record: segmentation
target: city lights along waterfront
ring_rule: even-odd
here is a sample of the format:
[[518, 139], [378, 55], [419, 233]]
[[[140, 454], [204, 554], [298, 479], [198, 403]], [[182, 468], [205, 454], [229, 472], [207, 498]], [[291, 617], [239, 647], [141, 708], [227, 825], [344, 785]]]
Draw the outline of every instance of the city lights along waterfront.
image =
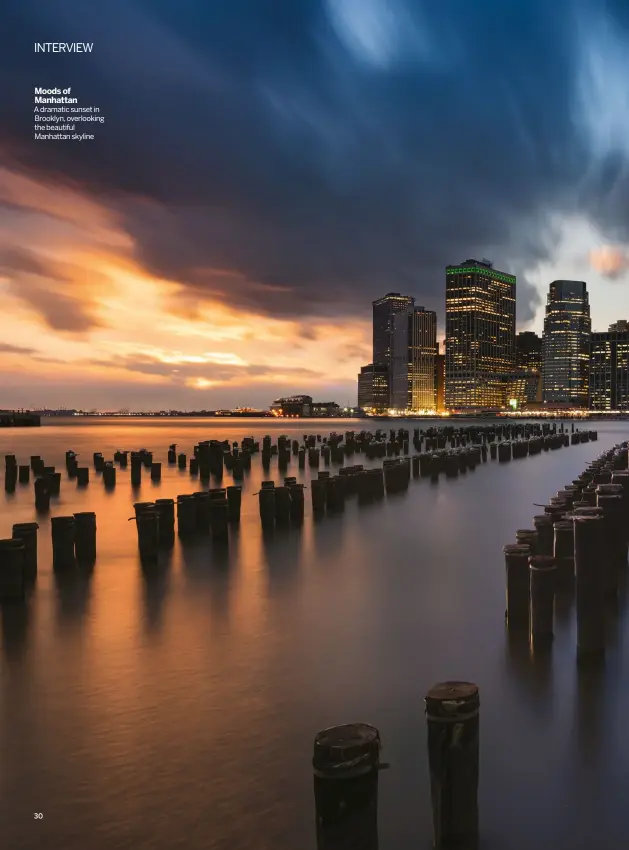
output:
[[[52, 496], [50, 514], [35, 513], [32, 480], [3, 493], [1, 538], [10, 537], [14, 523], [39, 522], [38, 577], [25, 605], [2, 605], [0, 821], [5, 845], [12, 848], [237, 848], [263, 850], [316, 847], [311, 758], [315, 732], [342, 723], [365, 722], [378, 728], [389, 769], [381, 774], [378, 790], [378, 845], [385, 850], [430, 846], [432, 830], [424, 697], [433, 684], [449, 679], [475, 682], [481, 692], [479, 825], [485, 846], [516, 850], [622, 846], [624, 838], [624, 718], [629, 708], [629, 685], [621, 662], [627, 638], [624, 581], [616, 615], [610, 619], [605, 671], [577, 670], [574, 603], [557, 604], [553, 650], [541, 655], [516, 650], [506, 633], [504, 543], [514, 542], [515, 530], [529, 528], [540, 504], [579, 475], [591, 460], [628, 437], [624, 422], [575, 423], [578, 428], [596, 427], [598, 440], [503, 463], [491, 460], [456, 478], [413, 478], [408, 489], [368, 505], [348, 498], [345, 511], [315, 522], [307, 496], [304, 524], [262, 533], [257, 495], [262, 481], [292, 476], [309, 489], [317, 471], [293, 458], [282, 473], [274, 456], [267, 472], [257, 454], [243, 477], [241, 521], [219, 547], [206, 537], [176, 543], [150, 570], [139, 563], [133, 505], [202, 490], [187, 468], [167, 461], [169, 445], [188, 458], [199, 441], [287, 436], [302, 441], [304, 434], [357, 431], [396, 424], [346, 420], [322, 422], [76, 418], [43, 421], [41, 428], [0, 431], [0, 451], [23, 465], [35, 455], [62, 472], [59, 496]], [[93, 568], [52, 569], [51, 518], [94, 510], [97, 523], [97, 559]], [[139, 489], [130, 487], [131, 468], [118, 468], [115, 488], [106, 488], [92, 461], [95, 451], [110, 459], [117, 450], [146, 449], [162, 467], [158, 481], [145, 469]], [[91, 474], [84, 488], [66, 475], [65, 458], [70, 449]], [[425, 420], [397, 422], [411, 430], [445, 423]], [[383, 461], [359, 455], [352, 461], [379, 468]], [[221, 487], [235, 483], [226, 469]]]

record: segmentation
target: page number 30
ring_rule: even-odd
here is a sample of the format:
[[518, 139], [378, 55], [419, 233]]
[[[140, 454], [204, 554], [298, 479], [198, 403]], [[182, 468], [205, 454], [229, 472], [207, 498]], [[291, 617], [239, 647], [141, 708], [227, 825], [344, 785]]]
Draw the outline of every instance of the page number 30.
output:
[[34, 813], [34, 819], [43, 819], [43, 813], [36, 813], [38, 812]]

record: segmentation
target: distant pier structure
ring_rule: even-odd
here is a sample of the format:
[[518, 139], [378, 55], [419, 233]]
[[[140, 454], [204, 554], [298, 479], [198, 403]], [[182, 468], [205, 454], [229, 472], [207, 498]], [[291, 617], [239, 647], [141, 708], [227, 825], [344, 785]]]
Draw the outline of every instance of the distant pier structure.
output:
[[0, 410], [0, 427], [32, 427], [41, 425], [41, 419], [40, 415], [26, 411], [21, 412], [10, 410]]

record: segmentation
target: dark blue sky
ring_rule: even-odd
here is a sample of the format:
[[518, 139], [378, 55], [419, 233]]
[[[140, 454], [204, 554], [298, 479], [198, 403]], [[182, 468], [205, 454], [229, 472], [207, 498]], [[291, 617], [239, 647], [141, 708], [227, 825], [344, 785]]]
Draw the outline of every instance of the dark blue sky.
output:
[[[559, 221], [584, 212], [612, 239], [626, 241], [629, 220], [627, 59], [628, 3], [581, 0], [258, 0], [106, 0], [21, 0], [2, 12], [9, 40], [1, 55], [3, 89], [10, 97], [0, 133], [5, 160], [12, 169], [72, 183], [121, 215], [140, 261], [153, 273], [183, 282], [190, 291], [275, 315], [325, 315], [368, 310], [370, 300], [386, 290], [408, 291], [438, 310], [442, 307], [444, 265], [480, 254], [519, 274], [519, 321], [530, 318], [540, 297], [522, 273], [554, 255]], [[34, 143], [30, 138], [31, 85], [62, 84], [69, 80], [84, 98], [100, 105], [109, 123], [99, 142], [83, 147]], [[85, 56], [33, 55], [32, 41], [94, 41], [94, 53]], [[216, 269], [239, 272], [227, 284]]]

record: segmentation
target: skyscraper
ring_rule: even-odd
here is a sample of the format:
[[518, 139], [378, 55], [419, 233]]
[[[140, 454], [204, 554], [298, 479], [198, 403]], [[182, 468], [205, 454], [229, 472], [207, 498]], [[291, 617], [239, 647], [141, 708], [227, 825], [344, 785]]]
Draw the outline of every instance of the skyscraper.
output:
[[534, 332], [527, 331], [518, 333], [516, 337], [516, 364], [519, 376], [516, 382], [517, 389], [509, 389], [508, 396], [517, 399], [519, 404], [539, 404], [541, 400], [543, 356], [542, 350], [543, 346], [542, 338]]
[[590, 357], [589, 405], [592, 410], [629, 411], [629, 324], [624, 320], [610, 325], [608, 332], [597, 332], [591, 334]]
[[591, 328], [590, 309], [586, 283], [581, 281], [558, 280], [550, 283], [544, 322], [543, 355], [543, 403], [549, 405], [577, 408], [587, 408], [589, 395], [589, 369]]
[[515, 325], [516, 277], [496, 270], [490, 261], [469, 259], [460, 265], [449, 265], [446, 269], [445, 408], [499, 408], [504, 405], [505, 386], [502, 376], [515, 370]]
[[436, 331], [436, 313], [419, 306], [395, 314], [393, 323], [392, 362], [390, 373], [391, 405], [394, 409], [419, 411], [436, 409], [435, 362], [437, 352]]
[[435, 382], [436, 404], [436, 411], [441, 412], [445, 410], [445, 355], [439, 352], [439, 343], [437, 347], [435, 359]]
[[542, 369], [542, 338], [534, 332], [527, 331], [518, 333], [516, 337], [516, 365], [518, 369], [532, 369], [541, 373]]
[[382, 363], [372, 363], [362, 367], [358, 377], [358, 407], [364, 410], [376, 413], [381, 413], [387, 410], [389, 406], [389, 393], [388, 370], [386, 365]]
[[[393, 332], [393, 323], [395, 314], [402, 311], [406, 311], [414, 306], [415, 300], [412, 296], [405, 296], [398, 293], [389, 293], [373, 302], [373, 363], [385, 363], [389, 376], [389, 393], [391, 385], [391, 378], [390, 374], [392, 358]], [[390, 406], [390, 395], [387, 406]]]

